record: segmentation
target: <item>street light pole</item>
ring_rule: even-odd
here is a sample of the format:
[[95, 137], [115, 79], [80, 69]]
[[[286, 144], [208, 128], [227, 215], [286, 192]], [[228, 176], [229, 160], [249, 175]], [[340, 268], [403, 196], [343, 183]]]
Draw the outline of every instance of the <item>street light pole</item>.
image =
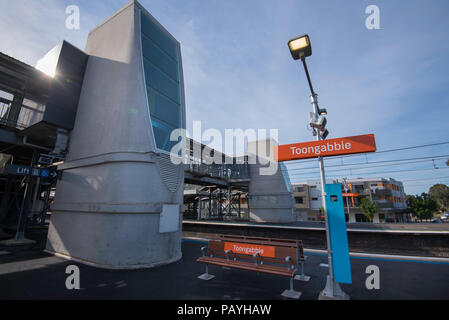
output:
[[[321, 192], [322, 206], [324, 210], [325, 221], [326, 235], [327, 244], [328, 250], [328, 260], [329, 274], [327, 278], [326, 286], [322, 293], [325, 297], [334, 298], [345, 296], [341, 289], [338, 283], [335, 282], [333, 270], [332, 257], [332, 252], [330, 238], [329, 224], [329, 220], [326, 202], [326, 193], [325, 189], [326, 181], [325, 175], [324, 162], [323, 157], [318, 157], [319, 168], [320, 170]], [[314, 91], [310, 76], [306, 62], [304, 57], [305, 56], [301, 57], [311, 93], [311, 101], [313, 108], [313, 113], [318, 114], [320, 113], [318, 103], [318, 96]], [[316, 132], [316, 137], [317, 141], [321, 141], [325, 139], [323, 139], [319, 130], [314, 129]]]
[[[327, 119], [322, 116], [327, 114], [327, 109], [320, 109], [318, 105], [318, 97], [314, 90], [306, 62], [305, 58], [312, 55], [312, 49], [309, 36], [304, 34], [303, 36], [290, 40], [288, 44], [291, 53], [294, 60], [301, 60], [303, 64], [311, 94], [311, 100], [313, 108], [313, 112], [311, 115], [311, 125], [313, 128], [313, 134], [317, 137], [317, 141], [325, 140], [329, 132], [326, 128]], [[320, 173], [322, 206], [324, 210], [326, 232], [326, 236], [328, 251], [328, 260], [329, 274], [327, 277], [326, 288], [320, 293], [320, 298], [326, 299], [345, 299], [349, 297], [341, 290], [339, 284], [335, 280], [332, 259], [332, 250], [330, 238], [330, 234], [329, 219], [326, 202], [326, 183], [323, 156], [318, 158]]]

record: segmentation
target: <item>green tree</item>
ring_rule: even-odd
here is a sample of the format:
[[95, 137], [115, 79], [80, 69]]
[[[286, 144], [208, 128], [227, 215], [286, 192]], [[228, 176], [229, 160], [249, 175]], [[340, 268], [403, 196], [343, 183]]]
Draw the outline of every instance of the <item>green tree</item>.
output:
[[428, 194], [422, 192], [421, 196], [415, 195], [417, 196], [407, 195], [407, 205], [411, 213], [421, 221], [426, 220], [432, 219], [435, 212], [439, 210], [439, 206], [437, 202]]
[[449, 188], [447, 185], [443, 184], [437, 184], [433, 186], [432, 186], [429, 191], [429, 195], [436, 201], [437, 201], [440, 206], [441, 207], [445, 209], [449, 209]]
[[366, 217], [372, 222], [374, 218], [374, 215], [377, 211], [377, 207], [375, 203], [366, 198], [363, 198], [361, 201], [360, 208]]

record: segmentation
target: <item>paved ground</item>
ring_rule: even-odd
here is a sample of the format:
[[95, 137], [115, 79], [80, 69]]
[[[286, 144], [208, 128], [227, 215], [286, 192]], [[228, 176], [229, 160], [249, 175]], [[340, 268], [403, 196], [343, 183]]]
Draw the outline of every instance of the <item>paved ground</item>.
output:
[[[204, 243], [189, 240], [185, 240], [182, 245], [183, 259], [171, 265], [149, 270], [115, 271], [98, 269], [71, 262], [43, 253], [42, 248], [45, 238], [45, 230], [34, 230], [28, 237], [38, 240], [36, 245], [23, 248], [0, 248], [0, 299], [105, 299], [202, 300], [272, 300], [285, 299], [279, 295], [288, 285], [288, 279], [279, 277], [237, 270], [227, 270], [212, 266], [209, 271], [217, 277], [209, 282], [200, 280], [196, 277], [204, 272], [204, 267], [194, 261], [200, 256], [200, 248]], [[353, 285], [343, 285], [344, 290], [354, 299], [449, 299], [449, 264], [405, 262], [355, 258], [351, 260], [352, 265]], [[308, 254], [309, 258], [306, 265], [306, 273], [312, 276], [312, 280], [306, 283], [295, 280], [295, 289], [303, 293], [301, 299], [317, 299], [320, 291], [324, 287], [327, 268], [319, 266], [327, 261], [326, 256], [318, 254]], [[81, 275], [81, 291], [68, 291], [65, 286], [66, 275], [65, 270], [69, 264], [79, 265]], [[380, 290], [366, 290], [365, 281], [368, 276], [365, 272], [367, 265], [377, 265], [380, 269]]]

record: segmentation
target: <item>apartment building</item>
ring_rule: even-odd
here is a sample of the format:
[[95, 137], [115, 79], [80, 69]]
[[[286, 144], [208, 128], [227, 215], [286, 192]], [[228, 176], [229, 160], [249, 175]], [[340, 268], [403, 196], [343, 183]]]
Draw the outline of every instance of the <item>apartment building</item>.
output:
[[305, 184], [292, 184], [291, 190], [294, 196], [296, 204], [295, 215], [295, 221], [309, 221], [313, 219], [313, 214], [310, 210], [310, 194], [309, 185]]
[[[342, 188], [346, 219], [349, 223], [362, 222], [367, 222], [368, 220], [359, 207], [363, 198], [367, 198], [375, 203], [378, 210], [373, 219], [373, 223], [394, 222], [407, 222], [411, 220], [411, 216], [407, 211], [406, 197], [402, 182], [396, 180], [391, 178], [357, 178], [359, 179], [335, 180], [329, 180], [325, 183], [340, 183]], [[320, 210], [322, 206], [321, 201], [321, 185], [319, 180], [310, 180], [304, 183], [296, 183], [292, 184], [292, 188], [296, 202], [296, 217], [298, 221], [319, 221], [323, 219]]]
[[[296, 208], [295, 215], [297, 221], [320, 221], [324, 219], [320, 211], [322, 206], [321, 197], [321, 186], [320, 181], [313, 181], [312, 180], [302, 183], [296, 183], [292, 184], [292, 190], [295, 200], [296, 204]], [[326, 183], [330, 184], [336, 182], [332, 180], [327, 180]]]

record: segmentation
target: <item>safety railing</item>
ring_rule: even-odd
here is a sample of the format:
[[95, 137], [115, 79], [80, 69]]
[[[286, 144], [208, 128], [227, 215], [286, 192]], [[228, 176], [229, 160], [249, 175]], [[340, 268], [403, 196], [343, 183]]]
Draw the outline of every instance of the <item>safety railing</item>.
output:
[[210, 165], [202, 163], [191, 163], [185, 165], [185, 171], [189, 172], [197, 176], [207, 176], [227, 180], [236, 179], [250, 179], [250, 169], [248, 163], [240, 164], [210, 164]]
[[9, 122], [9, 117], [11, 101], [8, 100], [0, 97], [0, 124], [4, 125], [9, 126], [10, 120]]
[[44, 112], [42, 109], [42, 105], [37, 104], [36, 109], [30, 106], [24, 105], [21, 106], [20, 111], [16, 119], [12, 119], [11, 114], [12, 106], [13, 102], [6, 99], [0, 97], [0, 125], [21, 130], [25, 129], [33, 124], [38, 122], [42, 119]]

